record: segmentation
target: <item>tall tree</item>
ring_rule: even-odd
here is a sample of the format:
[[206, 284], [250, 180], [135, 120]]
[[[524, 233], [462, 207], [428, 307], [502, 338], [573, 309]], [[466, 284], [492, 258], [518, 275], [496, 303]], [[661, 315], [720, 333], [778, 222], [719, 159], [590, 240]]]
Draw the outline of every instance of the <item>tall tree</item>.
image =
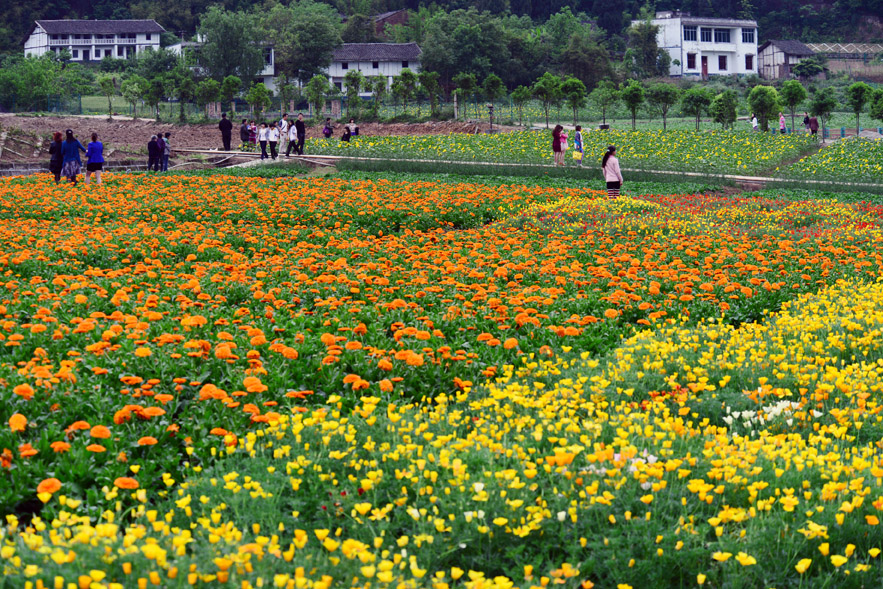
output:
[[769, 121], [774, 118], [776, 113], [780, 111], [780, 106], [778, 93], [774, 88], [767, 86], [755, 86], [748, 95], [748, 102], [752, 111], [758, 118], [763, 131], [769, 131]]
[[681, 99], [681, 109], [686, 114], [695, 117], [696, 127], [696, 131], [699, 131], [700, 121], [703, 112], [707, 112], [713, 99], [711, 92], [700, 86], [694, 86], [685, 92]]
[[847, 103], [852, 110], [856, 117], [856, 133], [860, 133], [860, 115], [873, 93], [873, 88], [864, 82], [856, 82], [847, 88], [846, 95]]
[[358, 116], [358, 112], [361, 104], [361, 99], [359, 95], [366, 83], [365, 76], [357, 70], [349, 70], [344, 77], [343, 83], [347, 100], [347, 116]]
[[650, 86], [647, 90], [646, 95], [646, 99], [649, 105], [661, 115], [663, 122], [663, 131], [667, 130], [667, 116], [669, 111], [679, 100], [681, 92], [678, 87], [667, 83], [657, 83]]
[[229, 103], [231, 108], [231, 113], [235, 113], [235, 106], [234, 97], [239, 92], [242, 87], [242, 80], [238, 77], [234, 75], [229, 75], [222, 80], [219, 93], [222, 100]]
[[580, 79], [569, 76], [562, 81], [560, 88], [561, 94], [568, 106], [572, 109], [573, 117], [573, 125], [577, 125], [577, 117], [578, 109], [584, 107], [587, 102], [586, 86]]
[[108, 102], [108, 120], [112, 119], [113, 110], [112, 103], [112, 98], [116, 93], [116, 80], [112, 75], [104, 74], [99, 77], [97, 81], [98, 87], [102, 95], [106, 97]]
[[787, 107], [790, 112], [792, 125], [791, 130], [795, 129], [795, 112], [798, 105], [805, 101], [808, 95], [807, 91], [799, 81], [795, 80], [788, 80], [782, 84], [779, 92], [782, 103]]
[[468, 100], [475, 92], [477, 85], [476, 74], [461, 72], [454, 77], [453, 81], [456, 86], [456, 90], [459, 101], [462, 105], [462, 109], [464, 114], [464, 120], [466, 117]]
[[160, 119], [159, 105], [169, 94], [167, 89], [170, 85], [168, 81], [169, 76], [165, 75], [159, 75], [150, 79], [147, 86], [147, 90], [144, 96], [145, 102], [154, 109], [154, 116], [158, 122]]
[[630, 55], [634, 62], [635, 73], [642, 78], [664, 75], [668, 75], [668, 53], [658, 47], [657, 38], [659, 27], [652, 24], [649, 15], [646, 18], [633, 24], [628, 31]]
[[547, 71], [533, 85], [532, 90], [534, 97], [541, 101], [545, 113], [546, 127], [549, 128], [549, 118], [551, 106], [559, 100], [561, 95], [561, 79]]
[[387, 81], [386, 77], [377, 75], [370, 78], [370, 86], [373, 96], [373, 114], [376, 119], [379, 115], [379, 109], [383, 102], [387, 94], [388, 90]]
[[532, 93], [530, 88], [523, 86], [518, 86], [511, 94], [512, 101], [519, 113], [519, 125], [523, 124], [523, 113], [524, 105], [532, 98]]
[[644, 103], [645, 97], [644, 87], [638, 82], [634, 80], [629, 80], [628, 83], [621, 87], [619, 94], [621, 99], [631, 113], [633, 129], [636, 130], [636, 115], [638, 108]]
[[344, 27], [341, 33], [341, 38], [344, 43], [375, 43], [381, 41], [376, 33], [374, 19], [364, 14], [354, 14], [348, 18]]
[[241, 12], [229, 12], [217, 6], [212, 6], [200, 18], [199, 32], [204, 41], [198, 55], [198, 63], [208, 76], [220, 82], [227, 76], [234, 75], [248, 83], [264, 68], [264, 49], [261, 44], [266, 35], [259, 26], [257, 18], [252, 14]]
[[196, 84], [194, 79], [192, 70], [185, 66], [181, 66], [174, 71], [172, 76], [169, 81], [172, 86], [172, 93], [179, 103], [179, 121], [183, 122], [186, 118], [185, 113], [185, 104], [194, 100], [196, 91]]
[[814, 116], [818, 117], [821, 121], [823, 132], [823, 138], [827, 128], [827, 124], [834, 109], [838, 107], [838, 102], [836, 98], [832, 87], [827, 87], [816, 92], [813, 97], [810, 104], [810, 113]]
[[220, 94], [220, 83], [216, 80], [210, 78], [197, 83], [195, 95], [197, 104], [203, 111], [203, 115], [208, 119], [208, 104], [218, 101]]
[[589, 90], [594, 89], [600, 81], [613, 78], [614, 73], [609, 54], [604, 45], [592, 39], [590, 35], [582, 33], [577, 33], [570, 37], [568, 44], [561, 57], [561, 64], [563, 72], [574, 76], [581, 80]]
[[341, 43], [341, 25], [339, 16], [331, 5], [310, 0], [299, 0], [288, 5], [274, 4], [272, 8], [264, 13], [262, 28], [264, 36], [274, 41], [277, 72], [306, 83], [314, 76], [324, 72], [331, 62], [333, 52]]
[[420, 86], [422, 90], [430, 100], [430, 106], [431, 116], [438, 116], [439, 112], [439, 73], [427, 70], [422, 70], [418, 75]]
[[874, 91], [869, 102], [869, 114], [872, 119], [883, 121], [883, 88], [879, 88]]
[[255, 113], [256, 120], [261, 120], [262, 111], [270, 105], [270, 94], [264, 83], [255, 83], [250, 88], [246, 94], [245, 97], [246, 102], [251, 106]]
[[606, 113], [620, 98], [619, 92], [615, 85], [610, 81], [603, 81], [589, 94], [589, 99], [601, 110], [602, 116], [602, 124], [606, 124]]
[[133, 115], [133, 119], [137, 119], [137, 103], [144, 98], [148, 88], [148, 84], [147, 80], [136, 74], [132, 74], [121, 83], [121, 93], [123, 97], [132, 107]]
[[323, 75], [317, 74], [311, 78], [305, 89], [305, 93], [308, 101], [313, 108], [313, 118], [318, 119], [324, 109], [326, 99], [330, 89], [327, 78]]
[[506, 89], [501, 78], [495, 74], [489, 74], [485, 79], [483, 83], [483, 91], [486, 98], [493, 104], [498, 99], [506, 94]]
[[736, 119], [737, 97], [735, 91], [728, 89], [715, 96], [709, 107], [709, 111], [714, 121], [721, 124], [724, 129], [731, 128]]
[[417, 91], [418, 83], [417, 75], [409, 68], [403, 68], [397, 77], [397, 82], [401, 85], [400, 94], [403, 101], [404, 112], [407, 112], [408, 103]]

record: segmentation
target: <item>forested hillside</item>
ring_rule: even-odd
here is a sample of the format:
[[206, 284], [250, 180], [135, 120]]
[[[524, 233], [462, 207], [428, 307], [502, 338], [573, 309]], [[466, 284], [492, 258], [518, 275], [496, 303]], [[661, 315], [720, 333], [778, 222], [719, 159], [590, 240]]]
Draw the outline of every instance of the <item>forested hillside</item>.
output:
[[[824, 40], [835, 41], [879, 41], [883, 35], [879, 15], [883, 14], [883, 0], [843, 0], [808, 3], [792, 0], [661, 0], [654, 5], [657, 10], [681, 9], [691, 11], [694, 15], [756, 18], [759, 23], [761, 40], [772, 38], [798, 38], [805, 41]], [[0, 51], [7, 52], [19, 50], [35, 19], [83, 18], [92, 19], [154, 18], [172, 34], [192, 34], [198, 25], [199, 17], [211, 5], [220, 5], [230, 10], [266, 10], [278, 0], [177, 0], [173, 2], [158, 2], [151, 0], [17, 0], [4, 9], [4, 18], [0, 26]], [[493, 13], [529, 17], [540, 24], [565, 7], [570, 7], [574, 13], [584, 13], [595, 20], [608, 35], [619, 35], [643, 4], [645, 0], [434, 0], [431, 5], [444, 11], [473, 7]], [[430, 6], [430, 2], [422, 0], [327, 0], [342, 15], [373, 14], [400, 9], [416, 10]]]

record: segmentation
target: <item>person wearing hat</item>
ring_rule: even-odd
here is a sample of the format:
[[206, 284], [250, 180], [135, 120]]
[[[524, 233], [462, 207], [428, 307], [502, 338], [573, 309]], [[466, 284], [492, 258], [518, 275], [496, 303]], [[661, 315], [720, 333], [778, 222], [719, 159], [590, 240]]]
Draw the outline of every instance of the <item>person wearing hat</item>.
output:
[[607, 190], [609, 199], [615, 199], [619, 197], [621, 187], [623, 180], [618, 160], [615, 155], [617, 146], [609, 145], [602, 160], [602, 169], [606, 182]]
[[231, 149], [232, 128], [233, 128], [231, 121], [228, 120], [226, 113], [221, 113], [221, 120], [219, 123], [219, 130], [221, 131], [224, 151], [230, 151]]

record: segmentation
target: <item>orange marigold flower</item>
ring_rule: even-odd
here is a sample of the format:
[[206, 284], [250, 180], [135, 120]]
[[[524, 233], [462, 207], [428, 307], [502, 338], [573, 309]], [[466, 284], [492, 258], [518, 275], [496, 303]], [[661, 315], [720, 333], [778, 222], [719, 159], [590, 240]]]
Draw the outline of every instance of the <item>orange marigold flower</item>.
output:
[[246, 388], [249, 393], [258, 393], [267, 391], [268, 387], [261, 382], [259, 378], [250, 376], [243, 379], [243, 384]]
[[604, 313], [605, 317], [609, 319], [614, 319], [619, 316], [619, 312], [617, 310], [613, 309], [606, 309]]
[[139, 488], [139, 484], [134, 478], [128, 477], [120, 477], [115, 479], [114, 484], [115, 487], [122, 489], [134, 490]]
[[131, 411], [125, 408], [120, 410], [114, 413], [113, 422], [118, 425], [119, 425], [128, 421], [131, 419]]
[[26, 417], [19, 413], [16, 413], [10, 417], [9, 422], [9, 426], [12, 432], [20, 432], [24, 431], [26, 427], [28, 422]]
[[140, 438], [137, 442], [139, 446], [150, 446], [155, 445], [159, 442], [155, 437], [149, 436], [145, 436]]
[[111, 437], [111, 432], [106, 426], [98, 425], [91, 428], [90, 432], [90, 436], [97, 439], [107, 439]]
[[71, 447], [69, 443], [62, 441], [56, 441], [49, 445], [55, 453], [63, 453], [68, 451]]
[[34, 390], [28, 383], [18, 385], [13, 389], [13, 393], [22, 397], [27, 400], [33, 399], [34, 394]]
[[86, 447], [86, 450], [92, 452], [97, 453], [101, 453], [106, 451], [105, 447], [99, 444], [91, 444]]
[[515, 348], [518, 346], [518, 340], [515, 338], [507, 338], [503, 344], [504, 349], [508, 349], [507, 350]]
[[25, 458], [34, 456], [38, 454], [38, 451], [32, 447], [31, 443], [27, 443], [20, 445], [18, 449], [21, 457]]
[[47, 478], [40, 482], [37, 487], [37, 493], [47, 493], [51, 494], [57, 492], [61, 488], [62, 484], [57, 478]]
[[161, 416], [165, 414], [165, 410], [158, 407], [147, 407], [140, 411], [139, 415], [145, 418], [149, 418]]
[[224, 429], [219, 427], [214, 427], [210, 432], [210, 434], [215, 435], [226, 435], [230, 432]]
[[134, 355], [137, 357], [148, 357], [152, 355], [152, 351], [149, 348], [145, 347], [139, 347], [135, 350]]

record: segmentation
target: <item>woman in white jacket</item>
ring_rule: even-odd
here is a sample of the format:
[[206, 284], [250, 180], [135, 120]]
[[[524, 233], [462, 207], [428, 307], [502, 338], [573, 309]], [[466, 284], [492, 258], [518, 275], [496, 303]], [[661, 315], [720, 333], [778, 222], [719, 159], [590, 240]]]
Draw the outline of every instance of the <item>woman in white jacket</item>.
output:
[[618, 160], [615, 155], [616, 151], [616, 146], [609, 145], [602, 160], [602, 170], [606, 181], [608, 196], [609, 199], [615, 199], [619, 197], [623, 179]]

